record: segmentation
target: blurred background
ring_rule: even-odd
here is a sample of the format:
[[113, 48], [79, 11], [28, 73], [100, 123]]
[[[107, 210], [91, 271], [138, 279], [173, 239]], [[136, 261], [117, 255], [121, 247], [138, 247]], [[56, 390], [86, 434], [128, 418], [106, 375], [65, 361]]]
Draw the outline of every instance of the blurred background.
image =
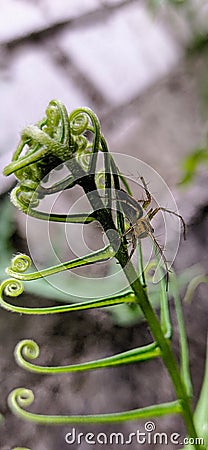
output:
[[[5, 278], [4, 270], [14, 252], [31, 250], [37, 261], [46, 267], [49, 259], [44, 241], [37, 245], [44, 233], [44, 224], [30, 225], [29, 250], [25, 216], [10, 205], [8, 192], [15, 184], [15, 177], [4, 178], [2, 168], [9, 162], [18, 142], [21, 131], [26, 125], [37, 122], [43, 115], [49, 101], [54, 97], [64, 102], [69, 112], [79, 106], [88, 106], [96, 112], [111, 151], [136, 157], [148, 164], [164, 179], [173, 193], [180, 211], [189, 226], [188, 241], [181, 244], [175, 263], [175, 268], [181, 276], [182, 292], [186, 282], [199, 273], [207, 273], [207, 215], [208, 207], [207, 184], [208, 76], [208, 0], [78, 0], [53, 2], [46, 0], [2, 0], [0, 4], [0, 207], [0, 241], [1, 249], [0, 272], [1, 279]], [[0, 410], [5, 419], [0, 431], [1, 449], [8, 450], [17, 445], [40, 450], [64, 450], [69, 447], [64, 441], [65, 433], [72, 431], [70, 427], [42, 427], [26, 423], [12, 416], [8, 409], [6, 400], [9, 392], [17, 386], [33, 387], [37, 399], [33, 411], [55, 414], [82, 414], [124, 410], [168, 400], [174, 395], [166, 373], [159, 360], [126, 367], [64, 376], [44, 377], [27, 373], [15, 365], [13, 354], [14, 347], [20, 339], [33, 338], [41, 345], [41, 364], [58, 365], [85, 361], [126, 350], [149, 342], [150, 336], [145, 324], [125, 318], [126, 311], [114, 315], [104, 310], [90, 313], [38, 318], [23, 317], [0, 311], [0, 375], [1, 397]], [[203, 285], [197, 290], [193, 303], [185, 306], [185, 315], [190, 345], [191, 366], [194, 382], [194, 402], [199, 393], [204, 367], [207, 320], [207, 287]], [[42, 300], [43, 286], [27, 288], [23, 300], [33, 305], [50, 304], [48, 299], [68, 301], [46, 287]], [[158, 431], [185, 433], [180, 419], [171, 417], [156, 421]], [[80, 427], [79, 431], [122, 431], [126, 434], [138, 428], [138, 423], [128, 423], [121, 426]], [[66, 255], [56, 228], [53, 241], [65, 260], [70, 258]], [[64, 213], [76, 198], [68, 191], [61, 204]], [[87, 449], [91, 447], [84, 442], [80, 445], [74, 443], [72, 449]], [[93, 227], [88, 240], [94, 241]], [[177, 329], [174, 344], [177, 353]]]

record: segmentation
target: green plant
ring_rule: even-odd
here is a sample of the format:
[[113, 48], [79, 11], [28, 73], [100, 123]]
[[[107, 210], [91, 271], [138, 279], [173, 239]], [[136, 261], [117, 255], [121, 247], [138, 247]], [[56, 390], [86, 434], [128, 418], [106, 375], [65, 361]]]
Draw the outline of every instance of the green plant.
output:
[[[108, 238], [109, 244], [97, 251], [82, 257], [36, 272], [25, 273], [30, 266], [30, 257], [24, 254], [16, 255], [7, 271], [11, 278], [2, 282], [0, 304], [5, 309], [23, 314], [53, 314], [98, 308], [126, 303], [129, 308], [140, 308], [152, 334], [153, 340], [151, 344], [109, 357], [81, 364], [56, 367], [43, 367], [30, 362], [39, 356], [39, 347], [34, 341], [25, 340], [16, 345], [15, 356], [18, 365], [32, 372], [52, 374], [57, 373], [67, 373], [109, 367], [147, 360], [157, 357], [162, 359], [167, 369], [176, 393], [176, 399], [172, 401], [134, 410], [112, 414], [72, 416], [58, 416], [42, 415], [29, 412], [23, 409], [34, 401], [33, 391], [23, 388], [19, 388], [10, 393], [8, 401], [12, 411], [21, 418], [43, 424], [98, 423], [115, 422], [141, 418], [158, 417], [170, 414], [181, 414], [186, 425], [188, 436], [192, 439], [191, 448], [204, 449], [208, 446], [207, 435], [208, 419], [206, 409], [206, 395], [208, 387], [208, 373], [206, 373], [199, 403], [194, 417], [191, 406], [192, 385], [189, 371], [188, 348], [177, 282], [174, 272], [170, 276], [171, 290], [174, 297], [180, 335], [180, 367], [178, 367], [171, 345], [172, 329], [168, 304], [169, 296], [166, 286], [163, 269], [159, 265], [160, 275], [158, 294], [160, 298], [160, 321], [157, 316], [150, 301], [151, 283], [150, 271], [158, 266], [157, 256], [146, 270], [143, 266], [141, 246], [139, 241], [139, 267], [135, 268], [131, 260], [125, 235], [126, 231], [125, 224], [126, 214], [120, 196], [121, 186], [130, 196], [131, 192], [126, 180], [120, 172], [108, 150], [107, 144], [101, 132], [98, 118], [89, 108], [78, 108], [69, 115], [61, 101], [51, 101], [46, 111], [46, 116], [34, 126], [29, 126], [23, 130], [21, 140], [11, 162], [4, 170], [5, 175], [15, 174], [20, 183], [13, 190], [10, 197], [13, 204], [26, 214], [43, 220], [87, 224], [95, 220], [99, 222]], [[23, 281], [37, 280], [66, 270], [113, 258], [119, 263], [129, 284], [129, 288], [119, 294], [112, 297], [94, 299], [67, 305], [37, 308], [14, 306], [4, 299], [3, 293], [14, 298], [23, 292]], [[35, 209], [44, 196], [74, 187], [76, 185], [81, 186], [92, 208], [90, 213], [69, 215], [49, 214]], [[64, 179], [47, 188], [43, 186], [42, 179], [47, 178], [52, 170], [64, 163], [70, 174]], [[97, 169], [97, 161], [99, 153], [103, 156], [104, 169], [101, 173]], [[114, 197], [116, 201], [116, 212], [113, 211]]]
[[207, 166], [208, 164], [208, 154], [207, 147], [203, 148], [198, 148], [196, 149], [192, 152], [183, 160], [182, 165], [183, 174], [181, 179], [180, 182], [181, 185], [186, 185], [192, 182], [194, 177], [196, 176], [196, 173], [199, 166], [204, 165], [202, 166]]

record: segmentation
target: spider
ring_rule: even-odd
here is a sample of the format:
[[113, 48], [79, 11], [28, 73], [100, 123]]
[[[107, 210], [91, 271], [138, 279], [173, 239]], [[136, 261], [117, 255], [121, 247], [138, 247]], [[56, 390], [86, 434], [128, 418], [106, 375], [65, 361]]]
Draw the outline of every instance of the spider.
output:
[[117, 197], [120, 201], [122, 209], [124, 213], [130, 224], [130, 228], [121, 235], [122, 238], [130, 233], [132, 233], [131, 239], [132, 247], [129, 258], [131, 258], [136, 248], [137, 240], [140, 240], [146, 237], [150, 236], [159, 252], [163, 260], [165, 266], [166, 272], [166, 290], [168, 286], [169, 270], [166, 258], [161, 247], [157, 241], [154, 235], [154, 229], [151, 224], [151, 221], [156, 214], [160, 211], [163, 211], [178, 217], [182, 223], [183, 229], [183, 233], [184, 241], [186, 238], [186, 225], [184, 220], [182, 216], [175, 212], [164, 207], [159, 207], [147, 209], [153, 199], [147, 187], [147, 185], [143, 177], [140, 177], [146, 196], [146, 200], [136, 200], [126, 192], [122, 190], [117, 191]]

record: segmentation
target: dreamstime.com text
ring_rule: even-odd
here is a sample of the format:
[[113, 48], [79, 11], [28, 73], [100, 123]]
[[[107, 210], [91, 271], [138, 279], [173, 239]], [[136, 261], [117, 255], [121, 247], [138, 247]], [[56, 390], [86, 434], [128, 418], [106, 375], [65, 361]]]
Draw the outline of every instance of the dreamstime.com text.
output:
[[142, 445], [147, 444], [152, 445], [167, 445], [171, 444], [176, 445], [183, 445], [183, 446], [192, 444], [204, 445], [204, 439], [199, 437], [195, 439], [186, 437], [187, 438], [182, 438], [180, 434], [176, 432], [174, 432], [168, 435], [166, 432], [157, 432], [155, 422], [149, 421], [145, 423], [143, 431], [139, 429], [126, 435], [121, 432], [112, 432], [108, 434], [104, 432], [95, 433], [89, 432], [84, 433], [80, 432], [74, 428], [69, 432], [65, 435], [65, 441], [68, 445], [86, 443], [89, 445], [94, 445], [98, 444], [103, 445], [131, 445], [135, 444]]

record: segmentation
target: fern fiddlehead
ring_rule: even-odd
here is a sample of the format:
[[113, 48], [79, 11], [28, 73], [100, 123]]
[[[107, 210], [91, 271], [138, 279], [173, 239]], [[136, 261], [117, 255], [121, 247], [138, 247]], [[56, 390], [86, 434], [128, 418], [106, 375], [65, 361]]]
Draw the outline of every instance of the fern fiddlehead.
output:
[[[124, 303], [139, 305], [149, 325], [154, 341], [146, 346], [94, 361], [61, 367], [45, 367], [31, 363], [39, 354], [39, 347], [34, 341], [24, 340], [15, 347], [15, 358], [20, 366], [32, 372], [52, 374], [96, 369], [151, 359], [155, 357], [161, 357], [171, 377], [177, 397], [176, 401], [120, 413], [82, 416], [52, 416], [28, 413], [24, 408], [34, 401], [33, 391], [23, 388], [15, 389], [10, 395], [8, 400], [11, 410], [20, 417], [39, 423], [55, 424], [74, 423], [103, 423], [150, 417], [157, 417], [168, 414], [182, 414], [190, 437], [197, 438], [190, 403], [190, 381], [187, 365], [186, 343], [183, 336], [181, 343], [183, 350], [182, 364], [187, 376], [182, 377], [171, 348], [171, 340], [172, 330], [168, 306], [168, 295], [161, 281], [161, 320], [159, 321], [149, 300], [146, 286], [146, 280], [143, 269], [141, 278], [130, 260], [124, 230], [124, 215], [119, 197], [116, 197], [116, 216], [112, 210], [112, 192], [120, 191], [122, 185], [127, 192], [131, 193], [125, 178], [121, 175], [113, 159], [108, 152], [107, 144], [101, 133], [99, 121], [96, 115], [88, 108], [79, 108], [68, 115], [65, 107], [60, 101], [51, 100], [46, 110], [46, 116], [34, 126], [28, 126], [23, 131], [20, 143], [11, 162], [4, 170], [5, 175], [15, 174], [20, 184], [11, 192], [11, 201], [24, 213], [43, 220], [74, 223], [89, 223], [97, 219], [109, 239], [109, 245], [84, 257], [37, 272], [25, 273], [30, 266], [30, 258], [25, 255], [18, 255], [13, 259], [11, 267], [6, 270], [12, 278], [3, 282], [0, 289], [0, 303], [3, 308], [25, 314], [47, 314], [91, 309]], [[3, 298], [5, 294], [11, 297], [20, 295], [23, 291], [23, 282], [33, 280], [76, 267], [115, 257], [122, 268], [131, 288], [122, 294], [113, 297], [101, 298], [85, 302], [49, 308], [28, 308], [12, 305]], [[73, 215], [48, 214], [35, 209], [44, 196], [68, 189], [76, 185], [82, 186], [92, 208], [92, 213]], [[70, 175], [46, 189], [41, 183], [44, 177], [48, 179], [50, 172], [64, 163]], [[97, 158], [100, 151], [104, 156], [104, 174], [102, 180], [105, 196], [105, 202], [99, 194], [100, 180], [97, 176]], [[194, 447], [198, 450], [202, 447], [196, 443]], [[180, 329], [183, 334], [183, 323], [181, 322]]]

